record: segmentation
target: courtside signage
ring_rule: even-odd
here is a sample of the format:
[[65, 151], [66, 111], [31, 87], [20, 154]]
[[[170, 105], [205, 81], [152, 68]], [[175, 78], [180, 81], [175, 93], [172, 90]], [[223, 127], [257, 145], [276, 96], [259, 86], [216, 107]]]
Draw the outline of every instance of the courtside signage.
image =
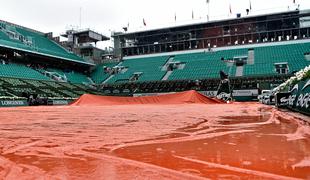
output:
[[[290, 91], [290, 95], [287, 100], [287, 103], [289, 107], [298, 111], [310, 114], [310, 78], [309, 80], [303, 81], [300, 82], [292, 87]], [[284, 101], [284, 99], [281, 100]]]
[[26, 100], [0, 100], [0, 107], [10, 107], [15, 106], [13, 107], [18, 106], [28, 106], [28, 104]]

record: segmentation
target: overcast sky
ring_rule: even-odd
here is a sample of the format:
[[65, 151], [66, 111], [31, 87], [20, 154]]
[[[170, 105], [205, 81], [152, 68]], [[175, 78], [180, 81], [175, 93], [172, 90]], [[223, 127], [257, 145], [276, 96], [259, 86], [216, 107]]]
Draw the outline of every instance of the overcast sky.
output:
[[[203, 21], [207, 21], [208, 8], [210, 11], [210, 20], [230, 18], [235, 17], [236, 12], [245, 15], [245, 9], [249, 8], [250, 0], [210, 0], [209, 8], [205, 0], [0, 0], [0, 19], [45, 32], [53, 32], [55, 36], [70, 28], [80, 26], [80, 13], [81, 15], [81, 28], [89, 28], [109, 36], [112, 31], [121, 31], [123, 27], [129, 25], [129, 31], [134, 31], [153, 28], [164, 27]], [[251, 0], [252, 11], [251, 15], [269, 12], [275, 12], [287, 10], [288, 8], [295, 9], [297, 5], [294, 6], [293, 0]], [[310, 9], [310, 0], [296, 0], [296, 4], [300, 4], [300, 9]], [[232, 15], [228, 11], [231, 3]], [[145, 28], [143, 25], [143, 17], [147, 25]], [[192, 20], [192, 13], [194, 16], [194, 20]], [[175, 23], [175, 14], [177, 20]], [[104, 46], [102, 43], [100, 46]]]

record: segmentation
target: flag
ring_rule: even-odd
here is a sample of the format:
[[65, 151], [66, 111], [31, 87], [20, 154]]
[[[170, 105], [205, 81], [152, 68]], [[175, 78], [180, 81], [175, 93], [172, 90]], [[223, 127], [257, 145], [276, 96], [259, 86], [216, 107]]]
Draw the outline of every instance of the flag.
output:
[[250, 5], [249, 9], [252, 10], [251, 2], [250, 0]]
[[229, 9], [231, 15], [232, 13], [232, 11], [231, 4], [229, 4]]
[[146, 26], [146, 22], [144, 18], [143, 17], [143, 22], [144, 26]]
[[192, 19], [194, 19], [194, 11], [192, 9]]

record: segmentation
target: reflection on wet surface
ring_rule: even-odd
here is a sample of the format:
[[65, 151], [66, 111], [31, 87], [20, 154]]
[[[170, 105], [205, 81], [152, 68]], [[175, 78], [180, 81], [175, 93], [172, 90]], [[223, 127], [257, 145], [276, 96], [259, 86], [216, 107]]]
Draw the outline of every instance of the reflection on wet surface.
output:
[[[0, 109], [0, 179], [35, 179], [39, 178], [58, 179], [188, 179], [310, 179], [310, 127], [304, 124], [293, 114], [278, 111], [270, 107], [253, 103], [235, 104], [201, 105], [197, 104], [189, 105], [132, 105], [96, 107], [80, 107], [76, 106], [58, 107], [33, 107]], [[310, 118], [301, 116], [305, 121]]]

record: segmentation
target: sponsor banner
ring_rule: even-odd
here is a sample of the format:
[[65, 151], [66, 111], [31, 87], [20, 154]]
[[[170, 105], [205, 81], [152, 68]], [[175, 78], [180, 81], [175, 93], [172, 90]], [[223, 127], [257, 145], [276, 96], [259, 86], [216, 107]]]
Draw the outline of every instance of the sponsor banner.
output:
[[133, 94], [133, 97], [137, 97], [148, 96], [154, 96], [163, 95], [177, 93], [175, 92], [171, 92], [167, 93], [145, 93]]
[[48, 100], [48, 105], [68, 105], [70, 102], [67, 100]]
[[206, 95], [204, 96], [212, 97], [216, 97], [217, 91], [199, 91], [200, 93]]
[[258, 89], [253, 89], [251, 90], [233, 90], [233, 97], [247, 97], [251, 96], [250, 97], [254, 96], [258, 96]]
[[[233, 90], [233, 97], [253, 97], [253, 96], [257, 97], [258, 95], [258, 89], [252, 89], [248, 90]], [[216, 97], [217, 91], [201, 91], [199, 92], [207, 96], [212, 97]]]
[[[233, 90], [233, 97], [243, 97], [247, 100], [251, 100], [253, 97], [257, 97], [258, 93], [258, 89], [252, 89], [248, 90]], [[152, 96], [168, 94], [174, 93], [176, 92], [170, 92], [168, 93], [141, 93], [133, 94], [133, 97], [146, 96]], [[217, 91], [200, 91], [198, 92], [209, 97], [216, 97], [217, 95]], [[219, 94], [219, 96], [223, 96], [224, 97], [229, 96], [230, 98], [230, 94], [225, 94], [221, 93], [223, 94]]]
[[290, 91], [290, 95], [288, 99], [288, 107], [293, 108], [291, 109], [296, 110], [305, 113], [310, 114], [310, 79], [307, 80], [303, 81], [302, 81], [297, 84], [293, 87], [292, 87]]
[[23, 106], [28, 106], [28, 104], [26, 100], [0, 100], [0, 107], [8, 107]]
[[285, 107], [287, 106], [289, 101], [289, 95], [290, 97], [291, 93], [277, 93], [275, 97], [275, 102], [277, 107]]
[[[168, 93], [145, 93], [133, 94], [133, 97], [150, 96], [154, 96], [163, 95], [177, 93], [175, 92], [170, 92]], [[200, 91], [198, 92], [209, 97], [216, 97], [217, 91]]]

